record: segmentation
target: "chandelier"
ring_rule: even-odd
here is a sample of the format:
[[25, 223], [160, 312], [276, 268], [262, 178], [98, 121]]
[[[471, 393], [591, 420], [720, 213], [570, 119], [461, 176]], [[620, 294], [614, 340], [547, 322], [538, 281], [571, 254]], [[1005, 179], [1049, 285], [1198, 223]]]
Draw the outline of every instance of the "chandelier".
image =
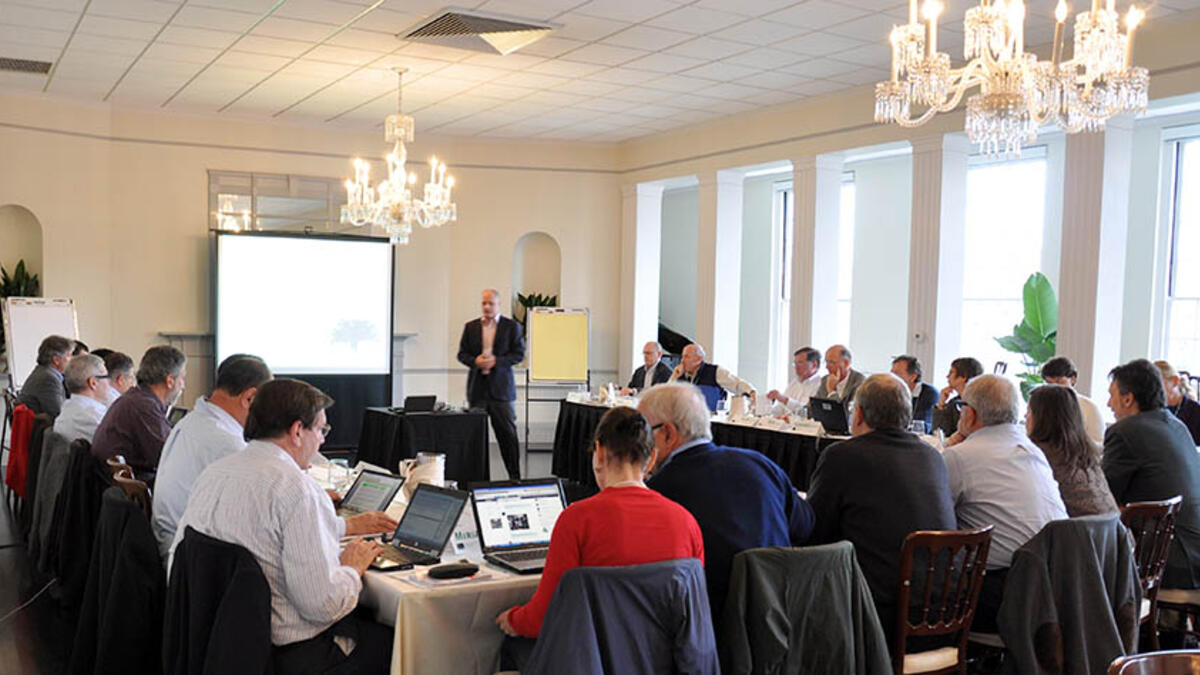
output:
[[430, 159], [429, 180], [424, 184], [422, 198], [416, 198], [417, 175], [406, 171], [407, 151], [405, 144], [414, 141], [414, 119], [402, 113], [402, 79], [405, 69], [398, 68], [397, 114], [387, 116], [385, 120], [385, 140], [394, 143], [392, 152], [385, 157], [388, 177], [372, 189], [369, 178], [370, 164], [360, 158], [354, 158], [354, 178], [346, 180], [347, 202], [341, 209], [341, 223], [356, 226], [375, 225], [386, 231], [392, 243], [407, 244], [415, 222], [426, 229], [456, 220], [456, 206], [450, 197], [455, 181], [453, 176], [446, 176], [446, 164], [435, 157]]
[[[1064, 0], [1059, 0], [1055, 13], [1056, 24], [1050, 61], [1043, 61], [1024, 50], [1025, 3], [1021, 0], [985, 0], [965, 13], [963, 54], [967, 62], [962, 68], [951, 68], [950, 55], [937, 50], [937, 23], [944, 6], [937, 0], [925, 0], [920, 12], [925, 24], [919, 23], [917, 0], [910, 0], [908, 24], [893, 27], [890, 37], [892, 52], [891, 79], [875, 85], [875, 121], [916, 128], [937, 114], [955, 109], [968, 90], [978, 86], [979, 91], [966, 99], [966, 135], [986, 155], [1019, 157], [1022, 144], [1035, 142], [1039, 125], [1053, 122], [1068, 133], [1103, 130], [1106, 120], [1118, 114], [1144, 112], [1148, 103], [1149, 71], [1130, 65], [1135, 30], [1145, 15], [1141, 9], [1131, 6], [1124, 20], [1126, 32], [1121, 33], [1114, 0], [1093, 0], [1090, 11], [1080, 12], [1075, 18], [1072, 59], [1064, 60], [1065, 25], [1069, 10]], [[924, 108], [914, 117], [913, 110]]]

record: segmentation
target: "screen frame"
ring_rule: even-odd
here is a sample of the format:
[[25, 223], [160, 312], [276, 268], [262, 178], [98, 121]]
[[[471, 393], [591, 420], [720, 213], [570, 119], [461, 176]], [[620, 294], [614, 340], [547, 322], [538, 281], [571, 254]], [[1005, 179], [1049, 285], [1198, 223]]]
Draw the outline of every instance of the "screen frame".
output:
[[535, 548], [546, 547], [548, 543], [533, 542], [505, 545], [487, 545], [484, 538], [481, 518], [475, 498], [477, 491], [521, 487], [531, 487], [554, 484], [564, 511], [570, 506], [566, 500], [562, 477], [522, 479], [473, 483], [467, 489], [471, 496], [471, 504], [481, 550], [485, 553], [519, 550], [523, 548]]
[[301, 373], [287, 374], [288, 377], [300, 378], [317, 375], [330, 376], [365, 376], [372, 377], [387, 376], [386, 388], [390, 393], [394, 376], [395, 308], [396, 250], [387, 238], [360, 235], [340, 234], [322, 234], [301, 232], [233, 231], [212, 229], [210, 240], [210, 321], [213, 333], [213, 381], [215, 382], [217, 369], [221, 362], [220, 357], [219, 294], [218, 296], [220, 263], [219, 256], [220, 246], [219, 242], [222, 237], [253, 237], [273, 239], [300, 239], [381, 243], [386, 243], [390, 246], [389, 267], [389, 310], [387, 314], [386, 344], [387, 348], [387, 369], [385, 373]]

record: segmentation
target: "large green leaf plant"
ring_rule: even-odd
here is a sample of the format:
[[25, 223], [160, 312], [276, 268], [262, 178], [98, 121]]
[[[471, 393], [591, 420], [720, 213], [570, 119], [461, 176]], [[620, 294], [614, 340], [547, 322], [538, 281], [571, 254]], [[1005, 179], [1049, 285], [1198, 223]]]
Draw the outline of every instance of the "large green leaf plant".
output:
[[557, 295], [544, 295], [536, 293], [532, 293], [525, 295], [517, 294], [518, 303], [523, 309], [522, 315], [517, 320], [524, 325], [530, 309], [537, 307], [555, 307], [559, 304]]
[[1040, 367], [1055, 355], [1058, 323], [1058, 305], [1054, 290], [1046, 276], [1039, 272], [1031, 275], [1024, 284], [1023, 293], [1024, 316], [1021, 322], [1015, 326], [1011, 335], [995, 338], [1004, 350], [1022, 355], [1022, 363], [1026, 368], [1025, 372], [1017, 374], [1023, 395], [1027, 400], [1031, 389], [1044, 382], [1040, 375]]

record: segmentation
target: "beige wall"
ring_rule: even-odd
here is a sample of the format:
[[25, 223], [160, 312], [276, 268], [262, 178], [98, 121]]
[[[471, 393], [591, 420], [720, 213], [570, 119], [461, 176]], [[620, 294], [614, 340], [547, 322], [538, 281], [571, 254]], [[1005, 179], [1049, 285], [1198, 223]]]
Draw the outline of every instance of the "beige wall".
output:
[[[207, 333], [210, 329], [207, 170], [214, 169], [338, 177], [348, 174], [350, 152], [380, 159], [386, 149], [381, 136], [297, 127], [130, 111], [0, 94], [0, 204], [19, 204], [33, 213], [43, 228], [43, 289], [45, 295], [75, 298], [82, 338], [93, 346], [107, 345], [137, 356], [149, 345], [162, 342], [159, 332]], [[563, 251], [562, 304], [589, 307], [593, 313], [592, 362], [596, 369], [615, 369], [617, 330], [616, 288], [619, 265], [619, 184], [615, 169], [615, 147], [528, 143], [477, 143], [420, 137], [411, 154], [419, 159], [434, 151], [449, 162], [458, 180], [458, 222], [436, 230], [417, 230], [409, 247], [397, 249], [396, 332], [418, 333], [406, 347], [406, 367], [417, 371], [407, 388], [461, 399], [463, 387], [454, 358], [462, 323], [478, 313], [478, 289], [496, 285], [509, 298], [513, 247], [520, 236], [538, 230], [554, 237]], [[192, 371], [189, 401], [208, 379]]]

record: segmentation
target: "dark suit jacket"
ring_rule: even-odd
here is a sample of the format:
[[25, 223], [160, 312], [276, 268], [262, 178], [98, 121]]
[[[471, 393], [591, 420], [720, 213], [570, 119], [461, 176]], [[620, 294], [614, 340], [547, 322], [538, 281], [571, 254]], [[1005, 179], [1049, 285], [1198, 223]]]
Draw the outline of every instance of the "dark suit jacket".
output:
[[706, 576], [713, 619], [720, 621], [734, 555], [746, 549], [774, 546], [791, 546], [806, 543], [813, 528], [813, 512], [808, 503], [800, 499], [791, 481], [779, 466], [760, 453], [743, 449], [717, 446], [710, 442], [675, 453], [647, 483], [649, 487], [685, 507], [699, 523], [704, 543]]
[[1196, 445], [1200, 446], [1200, 403], [1185, 395], [1182, 401], [1178, 408], [1174, 411], [1176, 415], [1184, 424], [1192, 435], [1193, 441]]
[[899, 430], [878, 430], [830, 446], [820, 455], [807, 497], [817, 519], [811, 543], [830, 543], [845, 539], [853, 543], [856, 557], [869, 586], [886, 634], [891, 635], [895, 625], [895, 596], [898, 584], [901, 548], [908, 533], [919, 530], [958, 530], [946, 465], [939, 452], [913, 434]]
[[659, 360], [655, 367], [650, 383], [645, 382], [646, 369], [644, 365], [638, 367], [634, 372], [627, 386], [629, 388], [638, 390], [642, 390], [654, 385], [667, 382], [672, 374], [672, 369], [665, 364], [662, 360]]
[[927, 431], [932, 431], [933, 417], [933, 410], [939, 398], [940, 394], [939, 390], [926, 382], [920, 382], [922, 388], [917, 396], [912, 398], [913, 411], [912, 418], [914, 421], [919, 420], [925, 421]]
[[1200, 458], [1188, 429], [1168, 410], [1161, 408], [1126, 417], [1109, 427], [1105, 435], [1103, 458], [1103, 469], [1113, 495], [1119, 504], [1141, 501], [1158, 501], [1181, 495], [1183, 502], [1176, 521], [1175, 536], [1169, 554], [1163, 583], [1166, 588], [1200, 588]]
[[821, 381], [816, 397], [848, 402], [852, 401], [858, 388], [865, 380], [865, 375], [851, 368], [847, 378], [847, 383], [845, 388], [843, 394], [839, 396], [835, 389], [832, 393], [827, 390], [827, 383], [830, 376], [826, 375]]
[[58, 374], [49, 366], [38, 365], [31, 372], [22, 385], [18, 401], [28, 406], [35, 414], [42, 413], [48, 414], [53, 418], [59, 414], [67, 394], [62, 376]]
[[486, 400], [511, 401], [516, 400], [516, 390], [512, 367], [524, 359], [525, 349], [522, 327], [511, 318], [501, 315], [493, 343], [493, 354], [497, 361], [489, 375], [483, 375], [473, 362], [483, 351], [481, 318], [465, 323], [460, 342], [458, 361], [469, 368], [467, 387], [468, 400], [473, 403]]

